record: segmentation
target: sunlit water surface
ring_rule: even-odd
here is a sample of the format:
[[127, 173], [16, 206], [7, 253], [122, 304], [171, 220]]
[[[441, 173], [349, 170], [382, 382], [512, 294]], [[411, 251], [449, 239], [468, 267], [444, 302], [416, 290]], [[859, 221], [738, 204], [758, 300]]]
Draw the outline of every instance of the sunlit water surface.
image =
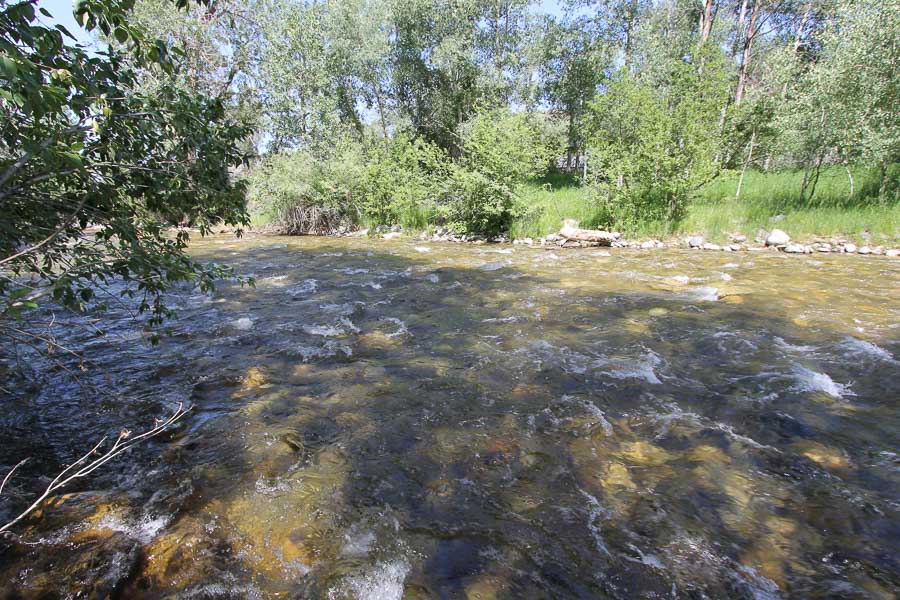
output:
[[84, 346], [93, 363], [79, 387], [61, 372], [50, 372], [36, 387], [9, 400], [2, 422], [1, 464], [33, 456], [18, 493], [37, 489], [36, 473], [57, 471], [103, 435], [127, 426], [140, 431], [183, 401], [194, 408], [174, 431], [147, 444], [49, 504], [0, 547], [0, 588], [8, 597], [235, 598], [894, 598], [900, 588], [897, 439], [900, 422], [900, 261], [881, 258], [713, 252], [567, 250], [341, 239], [219, 236], [193, 244], [196, 257], [228, 264], [257, 279], [256, 289], [222, 284], [212, 296], [176, 293], [172, 335], [153, 349], [122, 307], [103, 338], [73, 327], [66, 342]]

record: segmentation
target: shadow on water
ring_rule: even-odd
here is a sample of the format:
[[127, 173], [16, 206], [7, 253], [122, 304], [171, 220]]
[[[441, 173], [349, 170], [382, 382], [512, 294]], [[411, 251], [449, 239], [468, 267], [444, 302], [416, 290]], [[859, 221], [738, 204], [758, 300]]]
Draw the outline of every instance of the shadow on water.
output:
[[127, 396], [147, 400], [151, 387], [172, 397], [188, 394], [196, 407], [183, 427], [84, 487], [80, 494], [32, 519], [24, 536], [4, 549], [0, 579], [8, 597], [106, 596], [133, 597], [459, 598], [808, 597], [890, 597], [900, 582], [900, 566], [890, 550], [898, 532], [896, 519], [897, 341], [860, 349], [874, 355], [850, 361], [845, 336], [801, 323], [775, 296], [749, 290], [711, 302], [709, 286], [686, 286], [665, 276], [636, 281], [617, 260], [587, 253], [572, 261], [553, 262], [543, 250], [508, 255], [469, 248], [416, 256], [408, 247], [314, 241], [285, 245], [269, 241], [203, 246], [199, 251], [257, 276], [257, 289], [225, 288], [211, 300], [187, 296], [173, 339], [139, 357], [105, 351]]

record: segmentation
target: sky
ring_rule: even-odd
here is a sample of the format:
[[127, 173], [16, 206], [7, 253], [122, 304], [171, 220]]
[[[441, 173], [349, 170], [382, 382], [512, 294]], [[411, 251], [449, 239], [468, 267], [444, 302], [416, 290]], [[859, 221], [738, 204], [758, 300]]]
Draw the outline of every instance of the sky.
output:
[[53, 26], [51, 25], [61, 24], [75, 37], [78, 42], [87, 44], [92, 41], [92, 36], [79, 25], [75, 20], [73, 13], [73, 4], [72, 0], [38, 0], [37, 7], [46, 9], [52, 15], [52, 19], [39, 14], [39, 18], [43, 24]]
[[[53, 19], [42, 18], [47, 25], [61, 24], [65, 27], [81, 42], [87, 43], [91, 41], [91, 37], [75, 20], [73, 14], [73, 2], [69, 0], [38, 0], [37, 6], [45, 8], [52, 15]], [[535, 5], [535, 12], [545, 14], [562, 15], [561, 0], [539, 0]]]

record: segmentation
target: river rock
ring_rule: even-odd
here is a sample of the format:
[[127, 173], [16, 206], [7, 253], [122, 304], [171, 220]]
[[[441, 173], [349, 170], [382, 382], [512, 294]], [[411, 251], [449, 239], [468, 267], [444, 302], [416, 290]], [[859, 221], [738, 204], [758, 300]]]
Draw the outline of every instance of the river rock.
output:
[[784, 252], [789, 253], [805, 253], [805, 249], [802, 245], [794, 243], [788, 243], [784, 248]]
[[855, 244], [851, 243], [847, 243], [843, 245], [843, 251], [847, 253], [854, 253], [857, 251], [857, 247]]
[[867, 255], [872, 253], [872, 249], [868, 246], [864, 246], [859, 248], [857, 252], [862, 255]]
[[900, 257], [900, 249], [889, 249], [885, 251], [885, 256], [890, 257]]
[[714, 244], [710, 243], [706, 243], [702, 245], [702, 249], [706, 250], [721, 251], [721, 246]]
[[732, 244], [728, 247], [731, 251], [741, 251], [743, 248], [740, 244], [736, 243]]
[[773, 229], [765, 239], [766, 246], [778, 246], [787, 245], [791, 239], [789, 235], [780, 229]]
[[641, 249], [652, 249], [656, 248], [656, 243], [652, 240], [648, 240], [641, 243], [640, 246]]
[[688, 244], [690, 248], [701, 248], [704, 244], [705, 239], [701, 236], [693, 236], [688, 239]]
[[730, 241], [737, 243], [743, 243], [747, 241], [747, 236], [742, 234], [735, 234], [730, 236]]
[[382, 235], [382, 238], [388, 240], [396, 239], [397, 238], [402, 237], [402, 233], [398, 231], [392, 231]]
[[828, 253], [832, 252], [832, 245], [828, 243], [819, 243], [813, 248], [817, 251], [823, 253]]

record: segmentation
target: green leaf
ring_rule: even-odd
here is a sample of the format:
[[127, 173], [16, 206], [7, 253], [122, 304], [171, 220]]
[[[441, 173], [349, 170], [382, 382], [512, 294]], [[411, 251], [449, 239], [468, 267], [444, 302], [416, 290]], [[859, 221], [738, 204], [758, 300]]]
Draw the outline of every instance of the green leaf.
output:
[[5, 54], [0, 56], [0, 72], [9, 80], [14, 80], [18, 74], [18, 64]]

